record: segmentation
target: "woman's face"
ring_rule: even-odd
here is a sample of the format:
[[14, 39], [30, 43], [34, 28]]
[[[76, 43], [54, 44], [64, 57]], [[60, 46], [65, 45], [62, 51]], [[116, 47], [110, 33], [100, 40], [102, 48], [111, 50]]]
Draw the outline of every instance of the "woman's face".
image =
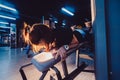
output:
[[53, 49], [54, 47], [55, 49], [55, 42], [51, 42], [53, 43], [49, 43], [49, 50]]
[[41, 41], [37, 44], [35, 44], [31, 43], [30, 45], [32, 46], [32, 50], [35, 52], [38, 52], [42, 50], [42, 51], [45, 50], [43, 51], [48, 51], [48, 44], [43, 41]]
[[44, 51], [49, 51], [54, 48], [55, 48], [55, 42], [49, 43], [47, 43], [43, 41], [40, 42], [40, 43], [36, 45], [36, 49], [37, 47], [40, 51], [42, 49], [43, 50], [44, 48]]

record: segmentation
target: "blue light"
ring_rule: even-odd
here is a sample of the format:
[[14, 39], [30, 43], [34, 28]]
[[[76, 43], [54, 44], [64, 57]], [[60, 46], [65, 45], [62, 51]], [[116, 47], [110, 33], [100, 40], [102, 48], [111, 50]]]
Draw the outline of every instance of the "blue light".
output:
[[64, 11], [69, 14], [69, 15], [74, 16], [74, 14], [68, 10], [64, 8], [62, 8], [62, 11]]
[[54, 23], [58, 23], [58, 21], [54, 21]]
[[0, 26], [0, 28], [9, 28], [10, 30], [11, 27], [4, 26]]
[[10, 24], [7, 22], [0, 22], [0, 24]]
[[0, 7], [7, 9], [12, 11], [17, 12], [17, 10], [13, 8], [0, 4]]
[[1, 15], [0, 16], [1, 18], [12, 19], [10, 20], [15, 20], [17, 19], [12, 17]]
[[61, 24], [64, 26], [67, 24], [63, 23]]

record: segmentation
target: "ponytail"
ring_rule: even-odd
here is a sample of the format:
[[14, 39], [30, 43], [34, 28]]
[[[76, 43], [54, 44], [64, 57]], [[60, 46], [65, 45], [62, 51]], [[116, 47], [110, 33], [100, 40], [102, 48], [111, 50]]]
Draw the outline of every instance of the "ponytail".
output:
[[31, 29], [30, 25], [27, 25], [24, 21], [24, 26], [22, 30], [22, 35], [25, 42], [25, 43], [29, 44], [30, 43], [29, 39], [30, 27]]

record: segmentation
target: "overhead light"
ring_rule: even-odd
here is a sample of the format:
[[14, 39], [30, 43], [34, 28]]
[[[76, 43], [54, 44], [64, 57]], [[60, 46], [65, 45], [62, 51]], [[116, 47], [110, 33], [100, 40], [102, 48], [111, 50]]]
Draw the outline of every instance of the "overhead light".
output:
[[60, 8], [63, 9], [61, 10], [67, 13], [72, 16], [74, 16], [74, 13], [73, 13], [68, 10], [64, 8]]
[[61, 24], [64, 26], [67, 24], [63, 23]]
[[54, 23], [58, 23], [58, 21], [54, 21]]
[[0, 16], [1, 18], [12, 19], [10, 20], [15, 20], [17, 19], [12, 17], [1, 15]]
[[0, 22], [0, 24], [10, 24], [7, 22]]
[[2, 4], [0, 4], [0, 7], [13, 11], [16, 11], [14, 12], [18, 11], [15, 9]]
[[10, 27], [4, 26], [0, 26], [0, 28], [12, 28]]

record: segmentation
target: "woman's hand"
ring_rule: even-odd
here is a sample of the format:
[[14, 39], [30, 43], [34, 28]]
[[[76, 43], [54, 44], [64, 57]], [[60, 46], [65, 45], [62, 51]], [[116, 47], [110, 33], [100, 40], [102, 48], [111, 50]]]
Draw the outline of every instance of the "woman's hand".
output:
[[55, 59], [56, 59], [60, 56], [62, 61], [63, 60], [66, 58], [66, 51], [64, 47], [63, 46], [61, 47], [57, 50], [56, 56], [55, 54]]

